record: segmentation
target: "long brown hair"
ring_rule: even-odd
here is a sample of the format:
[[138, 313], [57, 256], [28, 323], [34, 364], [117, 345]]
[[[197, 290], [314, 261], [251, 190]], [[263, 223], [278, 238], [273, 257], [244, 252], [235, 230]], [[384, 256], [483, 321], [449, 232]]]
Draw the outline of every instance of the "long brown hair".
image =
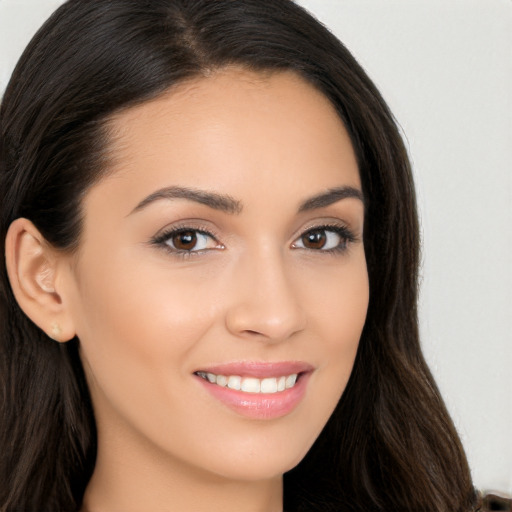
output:
[[337, 408], [306, 458], [284, 476], [284, 504], [286, 511], [420, 511], [467, 512], [474, 508], [475, 495], [462, 445], [420, 350], [416, 305], [419, 256], [419, 239], [414, 187], [407, 155], [393, 117], [376, 88], [342, 43], [308, 13], [289, 0], [71, 0], [58, 9], [30, 42], [11, 78], [0, 111], [0, 511], [77, 511], [95, 464], [96, 436], [93, 411], [78, 352], [79, 339], [60, 346], [51, 340], [22, 313], [13, 296], [5, 269], [4, 242], [9, 223], [21, 216], [30, 219], [52, 246], [73, 252], [80, 245], [81, 201], [90, 186], [108, 171], [108, 133], [105, 128], [114, 113], [153, 98], [185, 79], [207, 75], [210, 70], [236, 64], [256, 71], [293, 70], [329, 98], [348, 130], [357, 156], [366, 204], [364, 239], [370, 283], [369, 310], [351, 378]]

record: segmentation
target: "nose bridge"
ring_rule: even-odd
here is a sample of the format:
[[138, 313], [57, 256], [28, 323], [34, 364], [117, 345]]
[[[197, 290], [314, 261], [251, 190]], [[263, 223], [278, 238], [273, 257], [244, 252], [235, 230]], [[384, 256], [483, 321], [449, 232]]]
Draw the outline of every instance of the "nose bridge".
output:
[[295, 285], [288, 267], [285, 256], [279, 248], [268, 245], [261, 246], [255, 250], [249, 250], [238, 260], [234, 285], [236, 292], [233, 296], [231, 306], [227, 314], [227, 324], [230, 331], [239, 336], [259, 336], [271, 341], [278, 341], [286, 339], [294, 333], [303, 329], [305, 324], [305, 319]]

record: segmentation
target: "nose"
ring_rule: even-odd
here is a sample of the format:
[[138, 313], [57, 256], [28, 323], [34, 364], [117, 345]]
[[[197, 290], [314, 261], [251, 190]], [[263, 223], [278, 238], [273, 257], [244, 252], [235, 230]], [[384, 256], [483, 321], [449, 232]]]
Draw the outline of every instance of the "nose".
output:
[[297, 284], [286, 267], [283, 256], [276, 250], [276, 254], [256, 255], [238, 262], [232, 285], [234, 292], [226, 316], [227, 329], [235, 336], [250, 339], [258, 339], [270, 342], [278, 342], [288, 339], [294, 334], [303, 330], [306, 324], [306, 317], [301, 307]]

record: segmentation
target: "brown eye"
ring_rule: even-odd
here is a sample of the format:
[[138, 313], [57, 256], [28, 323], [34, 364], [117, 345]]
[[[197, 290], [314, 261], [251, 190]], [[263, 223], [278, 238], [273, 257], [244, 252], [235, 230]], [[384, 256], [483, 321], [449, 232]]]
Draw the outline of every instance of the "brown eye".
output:
[[157, 244], [167, 246], [172, 252], [185, 254], [188, 253], [198, 253], [212, 249], [220, 249], [224, 247], [217, 242], [213, 235], [205, 231], [193, 229], [183, 228], [164, 233], [153, 241]]
[[354, 238], [350, 231], [346, 228], [341, 226], [324, 226], [309, 230], [302, 234], [292, 245], [293, 248], [312, 250], [320, 252], [325, 252], [344, 251], [348, 246], [349, 242], [354, 241]]
[[327, 236], [325, 230], [313, 230], [315, 231], [310, 231], [304, 234], [301, 238], [303, 246], [308, 249], [322, 249], [325, 245], [327, 241]]
[[183, 231], [175, 234], [170, 238], [173, 247], [178, 250], [189, 251], [194, 249], [197, 243], [197, 232], [193, 231]]

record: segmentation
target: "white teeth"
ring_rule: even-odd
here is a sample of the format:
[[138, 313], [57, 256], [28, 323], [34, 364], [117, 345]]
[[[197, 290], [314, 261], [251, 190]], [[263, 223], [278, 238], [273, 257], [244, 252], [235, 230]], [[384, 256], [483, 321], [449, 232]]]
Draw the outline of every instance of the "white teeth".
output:
[[231, 389], [238, 390], [242, 389], [241, 388], [241, 377], [239, 376], [229, 376], [228, 378], [227, 387]]
[[247, 377], [218, 375], [208, 372], [204, 372], [198, 371], [197, 375], [210, 382], [218, 385], [222, 387], [227, 387], [234, 390], [240, 390], [249, 393], [261, 393], [270, 394], [283, 391], [292, 388], [295, 384], [297, 380], [298, 374], [293, 374], [275, 378], [268, 378], [260, 379], [251, 377]]
[[256, 378], [244, 378], [242, 382], [241, 389], [243, 391], [253, 393], [258, 393], [260, 392], [261, 384], [260, 380]]
[[261, 380], [261, 392], [264, 393], [273, 393], [277, 392], [278, 389], [277, 380], [276, 378], [264, 378], [266, 379]]
[[223, 387], [226, 387], [228, 382], [228, 378], [226, 376], [222, 375], [218, 375], [216, 378], [216, 384]]
[[297, 374], [293, 374], [289, 376], [286, 379], [285, 385], [286, 389], [292, 388], [295, 385], [297, 377]]

